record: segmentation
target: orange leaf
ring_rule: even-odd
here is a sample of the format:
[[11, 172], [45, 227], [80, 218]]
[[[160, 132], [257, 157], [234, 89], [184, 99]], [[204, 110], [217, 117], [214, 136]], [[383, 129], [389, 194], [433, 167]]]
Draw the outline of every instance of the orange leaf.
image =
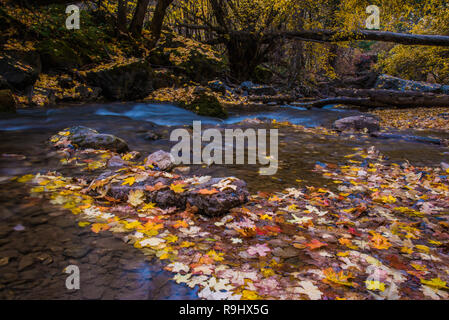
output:
[[110, 226], [106, 224], [96, 223], [92, 225], [91, 230], [96, 233], [99, 233], [101, 231], [105, 231], [111, 228], [110, 227]]
[[325, 243], [323, 243], [315, 239], [314, 239], [309, 243], [304, 244], [311, 250], [317, 249], [328, 245]]
[[203, 195], [210, 195], [220, 192], [214, 188], [214, 189], [209, 190], [207, 189], [202, 189], [196, 192]]
[[165, 188], [169, 187], [160, 182], [157, 182], [159, 183], [155, 183], [157, 184], [153, 186], [147, 185], [145, 187], [146, 190], [151, 192], [154, 191], [155, 191]]

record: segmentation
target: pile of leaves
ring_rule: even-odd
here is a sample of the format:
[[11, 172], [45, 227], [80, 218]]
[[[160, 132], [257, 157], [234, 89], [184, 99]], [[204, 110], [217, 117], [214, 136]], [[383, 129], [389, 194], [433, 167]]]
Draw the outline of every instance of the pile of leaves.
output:
[[385, 127], [392, 127], [400, 129], [413, 129], [424, 130], [428, 129], [444, 131], [449, 131], [449, 108], [413, 108], [411, 109], [390, 109], [376, 110], [371, 113], [379, 117]]
[[[252, 196], [247, 204], [233, 209], [223, 217], [207, 218], [197, 214], [195, 208], [159, 208], [137, 191], [130, 191], [126, 200], [114, 198], [105, 193], [95, 197], [88, 193], [93, 184], [83, 178], [64, 177], [56, 172], [15, 178], [20, 182], [32, 183], [31, 196], [44, 197], [77, 215], [80, 227], [90, 228], [94, 233], [111, 232], [120, 234], [125, 242], [140, 250], [151, 259], [156, 257], [166, 262], [166, 269], [173, 272], [173, 280], [192, 288], [199, 287], [198, 296], [203, 299], [449, 299], [449, 251], [449, 172], [439, 168], [415, 167], [407, 163], [389, 164], [373, 146], [366, 150], [355, 148], [354, 153], [347, 155], [347, 163], [339, 165], [316, 162], [315, 172], [328, 178], [332, 187], [310, 186], [293, 187], [277, 193], [259, 193]], [[105, 151], [86, 150], [73, 153], [64, 160], [69, 164], [88, 167], [94, 160], [83, 161], [84, 155], [97, 156], [101, 165], [106, 157], [118, 155]], [[149, 173], [153, 170], [133, 160], [133, 154], [122, 154], [122, 159], [130, 164], [122, 184], [131, 185], [137, 182], [143, 170]], [[175, 192], [186, 192], [181, 185], [163, 186], [155, 184], [145, 188], [169, 187]], [[223, 181], [221, 186], [201, 191], [205, 197], [230, 183]], [[103, 190], [107, 190], [108, 180], [101, 180]], [[118, 169], [115, 174], [122, 175], [124, 169]]]
[[167, 102], [172, 103], [175, 101], [180, 103], [189, 104], [191, 103], [200, 96], [197, 92], [204, 92], [208, 95], [213, 96], [223, 105], [243, 105], [249, 103], [248, 98], [233, 93], [228, 90], [225, 94], [214, 92], [208, 88], [202, 86], [196, 85], [186, 85], [186, 86], [177, 88], [171, 87], [161, 88], [152, 92], [149, 96], [145, 98], [146, 101]]

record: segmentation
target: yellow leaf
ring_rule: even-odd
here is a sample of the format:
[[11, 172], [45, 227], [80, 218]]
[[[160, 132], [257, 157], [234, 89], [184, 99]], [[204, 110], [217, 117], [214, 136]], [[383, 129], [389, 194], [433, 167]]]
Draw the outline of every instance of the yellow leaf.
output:
[[172, 234], [168, 235], [168, 236], [164, 238], [167, 242], [168, 243], [173, 243], [177, 241], [178, 239], [179, 238], [175, 235]]
[[412, 248], [406, 247], [405, 246], [401, 248], [401, 252], [409, 254], [412, 254], [413, 252]]
[[427, 267], [424, 265], [413, 263], [410, 265], [415, 269], [419, 271], [427, 271]]
[[446, 287], [446, 282], [442, 280], [439, 278], [434, 278], [430, 280], [427, 280], [421, 279], [421, 283], [422, 283], [429, 286], [439, 289], [444, 289], [442, 288], [448, 289], [447, 285]]
[[138, 211], [150, 211], [150, 210], [155, 208], [156, 204], [151, 202], [151, 203], [146, 204]]
[[90, 222], [81, 222], [81, 221], [77, 224], [81, 227], [85, 227], [91, 224]]
[[176, 193], [183, 193], [185, 191], [183, 187], [187, 186], [184, 184], [171, 184], [170, 187], [171, 190]]
[[129, 177], [125, 179], [124, 178], [122, 185], [126, 185], [129, 184], [127, 185], [132, 186], [135, 182], [135, 177]]
[[180, 247], [182, 248], [186, 248], [191, 247], [195, 245], [195, 243], [187, 241], [185, 241], [181, 243]]
[[372, 280], [366, 280], [365, 282], [367, 290], [379, 290], [383, 292], [385, 289], [385, 284], [381, 282]]
[[428, 253], [430, 252], [430, 251], [429, 247], [428, 247], [424, 245], [416, 245], [416, 248], [420, 250], [421, 251]]
[[[243, 290], [241, 299], [244, 300], [259, 300], [260, 298], [260, 297], [256, 292], [249, 290]], [[275, 121], [274, 119], [273, 121]]]
[[17, 181], [21, 183], [25, 183], [33, 179], [34, 177], [34, 175], [32, 174], [29, 174], [25, 175], [17, 179]]

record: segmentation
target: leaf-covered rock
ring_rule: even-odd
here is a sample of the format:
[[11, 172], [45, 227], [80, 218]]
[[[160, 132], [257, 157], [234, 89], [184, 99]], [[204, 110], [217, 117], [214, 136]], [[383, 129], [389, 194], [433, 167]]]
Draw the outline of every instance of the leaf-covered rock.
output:
[[111, 150], [118, 152], [124, 152], [129, 149], [127, 144], [124, 140], [113, 135], [99, 133], [98, 131], [82, 126], [76, 126], [64, 130], [53, 136], [50, 140], [53, 145], [57, 147], [66, 147], [70, 145], [75, 148], [88, 149], [86, 148]]

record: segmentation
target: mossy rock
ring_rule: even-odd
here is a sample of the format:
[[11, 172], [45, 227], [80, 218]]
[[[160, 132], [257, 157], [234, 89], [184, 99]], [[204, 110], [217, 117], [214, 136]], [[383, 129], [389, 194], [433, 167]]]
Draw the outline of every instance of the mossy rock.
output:
[[195, 98], [192, 102], [187, 104], [183, 103], [183, 107], [199, 115], [224, 119], [228, 117], [227, 111], [224, 108], [215, 96], [206, 93], [202, 93]]
[[79, 54], [67, 43], [64, 41], [50, 39], [40, 42], [37, 48], [41, 56], [42, 64], [44, 70], [55, 69], [65, 69], [77, 68], [83, 64], [83, 60]]
[[260, 65], [255, 68], [253, 77], [256, 82], [259, 83], [267, 84], [270, 83], [273, 77], [273, 75], [272, 71], [267, 68], [262, 66], [263, 65]]

